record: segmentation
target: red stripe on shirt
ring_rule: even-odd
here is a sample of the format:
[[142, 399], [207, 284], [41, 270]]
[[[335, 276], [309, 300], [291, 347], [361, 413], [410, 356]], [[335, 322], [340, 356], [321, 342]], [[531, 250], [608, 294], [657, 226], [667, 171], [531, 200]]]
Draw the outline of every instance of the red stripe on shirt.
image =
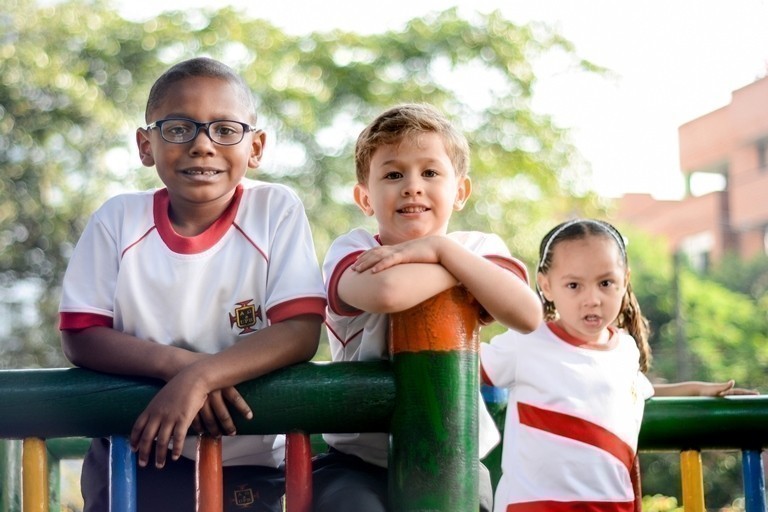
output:
[[111, 328], [113, 327], [113, 319], [107, 316], [90, 313], [83, 313], [61, 312], [60, 317], [59, 330], [66, 330], [79, 331], [91, 327], [101, 326]]
[[634, 512], [634, 502], [597, 502], [575, 501], [564, 502], [556, 501], [537, 501], [533, 502], [516, 503], [507, 505], [506, 512]]
[[620, 438], [603, 427], [578, 417], [544, 409], [524, 403], [517, 404], [519, 418], [521, 424], [567, 438], [582, 442], [608, 452], [619, 460], [629, 471], [632, 466], [635, 455], [634, 450]]

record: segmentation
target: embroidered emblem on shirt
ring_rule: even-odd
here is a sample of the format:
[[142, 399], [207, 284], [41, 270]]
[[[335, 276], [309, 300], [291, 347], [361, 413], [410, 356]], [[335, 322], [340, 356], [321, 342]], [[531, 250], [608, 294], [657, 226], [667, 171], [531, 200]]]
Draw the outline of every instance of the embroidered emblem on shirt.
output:
[[243, 330], [238, 334], [244, 334], [256, 331], [252, 327], [256, 325], [257, 321], [262, 321], [262, 317], [261, 308], [256, 308], [255, 305], [251, 304], [252, 300], [245, 300], [237, 303], [233, 314], [229, 313], [230, 326], [238, 325], [236, 326]]

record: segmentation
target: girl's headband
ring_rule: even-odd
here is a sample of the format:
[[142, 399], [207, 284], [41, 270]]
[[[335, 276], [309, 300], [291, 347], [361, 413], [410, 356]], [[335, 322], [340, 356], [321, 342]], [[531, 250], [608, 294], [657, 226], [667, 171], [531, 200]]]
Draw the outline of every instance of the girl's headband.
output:
[[536, 271], [541, 271], [542, 267], [545, 261], [554, 240], [556, 240], [559, 235], [567, 229], [577, 224], [598, 224], [607, 230], [617, 243], [625, 259], [626, 259], [626, 244], [622, 236], [615, 227], [605, 221], [585, 219], [574, 219], [564, 223], [551, 234], [547, 241], [541, 254], [539, 263]]

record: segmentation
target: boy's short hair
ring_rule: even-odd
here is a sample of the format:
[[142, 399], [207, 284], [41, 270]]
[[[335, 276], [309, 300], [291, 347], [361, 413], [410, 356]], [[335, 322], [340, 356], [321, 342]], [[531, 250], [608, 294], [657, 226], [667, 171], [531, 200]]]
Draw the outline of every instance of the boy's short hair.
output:
[[398, 143], [406, 137], [431, 132], [436, 133], [442, 137], [446, 151], [455, 169], [458, 176], [466, 176], [469, 171], [469, 145], [464, 135], [454, 127], [442, 113], [429, 104], [402, 104], [389, 109], [381, 114], [361, 132], [356, 142], [355, 157], [357, 181], [361, 184], [366, 184], [369, 175], [372, 156], [379, 147], [386, 145]]
[[155, 81], [150, 90], [145, 111], [145, 121], [150, 122], [150, 114], [166, 96], [173, 85], [181, 80], [198, 77], [214, 78], [226, 81], [235, 85], [240, 89], [243, 101], [252, 125], [256, 122], [257, 117], [254, 99], [250, 88], [243, 78], [231, 68], [222, 62], [206, 57], [197, 57], [177, 63], [166, 71]]

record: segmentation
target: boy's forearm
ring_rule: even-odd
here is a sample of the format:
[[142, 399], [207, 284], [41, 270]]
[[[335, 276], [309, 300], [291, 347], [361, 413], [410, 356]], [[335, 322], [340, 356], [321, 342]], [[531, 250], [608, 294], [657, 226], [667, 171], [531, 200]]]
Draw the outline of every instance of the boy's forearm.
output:
[[304, 315], [271, 325], [245, 337], [230, 347], [216, 354], [212, 354], [188, 367], [185, 371], [195, 372], [205, 383], [208, 390], [224, 389], [269, 373], [277, 369], [310, 360], [317, 350], [322, 322], [322, 318], [317, 315]]
[[194, 352], [145, 340], [105, 327], [93, 327], [77, 332], [62, 331], [62, 348], [68, 359], [77, 366], [107, 373], [157, 378], [167, 381], [183, 370], [195, 372], [208, 383], [208, 390], [221, 389], [262, 375], [284, 366], [311, 359], [317, 349], [322, 319], [316, 315], [307, 315], [272, 325], [253, 334], [220, 353], [212, 355]]
[[182, 369], [203, 356], [178, 347], [169, 346], [142, 339], [107, 327], [93, 327], [78, 331], [62, 331], [62, 348], [65, 355], [74, 365], [101, 372], [155, 378], [167, 381]]
[[542, 310], [540, 300], [527, 284], [512, 272], [483, 257], [469, 251], [448, 239], [441, 247], [440, 262], [478, 301], [488, 313], [505, 326], [523, 332], [533, 331], [542, 321]]
[[375, 313], [392, 313], [406, 310], [458, 284], [457, 280], [442, 266], [432, 263], [403, 263], [372, 274], [370, 270], [359, 272], [347, 269], [339, 280], [338, 293], [343, 302], [359, 310]]

